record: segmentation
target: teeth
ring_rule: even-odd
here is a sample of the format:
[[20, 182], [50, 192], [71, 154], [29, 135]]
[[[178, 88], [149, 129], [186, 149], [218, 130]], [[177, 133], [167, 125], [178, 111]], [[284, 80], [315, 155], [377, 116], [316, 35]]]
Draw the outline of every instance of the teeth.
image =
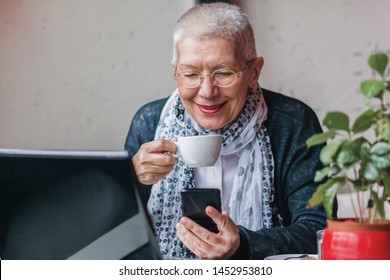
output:
[[220, 107], [220, 105], [216, 105], [212, 106], [203, 106], [207, 109], [214, 109]]

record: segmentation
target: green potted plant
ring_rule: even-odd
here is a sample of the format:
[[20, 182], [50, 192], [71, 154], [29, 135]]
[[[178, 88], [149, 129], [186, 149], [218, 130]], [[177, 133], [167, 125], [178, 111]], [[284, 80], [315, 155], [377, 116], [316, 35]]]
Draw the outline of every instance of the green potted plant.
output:
[[[366, 110], [359, 115], [352, 124], [348, 115], [342, 112], [329, 112], [322, 121], [325, 128], [324, 133], [316, 134], [309, 138], [306, 143], [309, 148], [315, 145], [324, 144], [320, 154], [320, 159], [324, 167], [316, 173], [314, 180], [321, 183], [309, 201], [307, 207], [313, 207], [319, 204], [324, 206], [328, 220], [323, 239], [322, 251], [324, 259], [390, 259], [390, 221], [385, 219], [385, 204], [390, 202], [390, 109], [385, 100], [390, 97], [390, 80], [386, 77], [390, 72], [388, 65], [388, 57], [383, 51], [369, 55], [368, 64], [374, 73], [374, 78], [362, 82], [360, 88], [367, 106]], [[356, 217], [349, 219], [332, 220], [334, 200], [341, 187], [347, 188], [351, 194], [356, 195], [356, 200], [350, 200]]]

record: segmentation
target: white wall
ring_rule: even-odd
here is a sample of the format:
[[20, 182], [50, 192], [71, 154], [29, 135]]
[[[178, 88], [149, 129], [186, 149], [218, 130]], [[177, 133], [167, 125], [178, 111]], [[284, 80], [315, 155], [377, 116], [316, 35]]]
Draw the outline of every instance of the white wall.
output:
[[[170, 94], [175, 85], [170, 64], [172, 44], [172, 28], [174, 23], [183, 12], [193, 5], [194, 0], [144, 0], [140, 1], [100, 0], [0, 0], [0, 147], [102, 149], [122, 149], [130, 121], [136, 110], [145, 102]], [[248, 14], [255, 30], [259, 54], [265, 57], [265, 65], [260, 81], [263, 86], [301, 99], [314, 108], [321, 119], [326, 110], [344, 109], [353, 112], [364, 106], [358, 91], [360, 80], [372, 75], [366, 66], [366, 57], [374, 50], [390, 50], [389, 25], [390, 0], [357, 0], [351, 1], [329, 0], [239, 0], [238, 2]]]
[[257, 44], [258, 54], [265, 58], [265, 64], [260, 81], [262, 86], [296, 97], [306, 102], [317, 112], [321, 121], [326, 112], [332, 110], [345, 110], [355, 116], [365, 105], [359, 90], [360, 82], [364, 79], [371, 78], [371, 73], [367, 65], [367, 59], [370, 54], [377, 50], [385, 51], [390, 54], [390, 1], [386, 0], [326, 0], [240, 0], [234, 1], [242, 5], [254, 27]]
[[140, 1], [102, 0], [0, 0], [0, 147], [83, 149], [122, 149], [131, 119], [137, 108], [146, 101], [169, 95], [175, 88], [171, 64], [172, 40], [172, 27], [179, 16], [193, 4], [194, 0], [144, 0]]

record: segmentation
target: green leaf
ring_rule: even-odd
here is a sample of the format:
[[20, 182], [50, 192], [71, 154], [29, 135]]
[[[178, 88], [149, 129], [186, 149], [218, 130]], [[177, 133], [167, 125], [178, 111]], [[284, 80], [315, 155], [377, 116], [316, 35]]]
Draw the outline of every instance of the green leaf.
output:
[[361, 137], [356, 139], [351, 142], [344, 142], [339, 151], [337, 157], [336, 161], [344, 165], [348, 164], [352, 164], [360, 159], [359, 155], [360, 155], [361, 146], [367, 141], [363, 138]]
[[315, 175], [314, 181], [316, 182], [320, 182], [321, 181], [326, 177], [330, 178], [332, 176], [336, 174], [340, 171], [340, 168], [336, 166], [332, 166], [332, 167], [327, 166], [322, 169], [317, 171]]
[[367, 147], [367, 150], [370, 146], [370, 145], [368, 141], [363, 137], [358, 137], [360, 138], [357, 138], [351, 142], [350, 141], [350, 146], [353, 151], [357, 154], [359, 154], [360, 150], [364, 147]]
[[[390, 142], [390, 115], [387, 114], [383, 116], [383, 122], [381, 126], [380, 122], [380, 118], [377, 122], [376, 127], [376, 135], [381, 135], [381, 137], [380, 141], [382, 141], [382, 140]], [[382, 132], [379, 131], [380, 128], [382, 128]]]
[[390, 197], [390, 169], [386, 169], [388, 170], [382, 170], [381, 175], [382, 180], [384, 189], [383, 190], [384, 193], [383, 194], [384, 197]]
[[370, 100], [373, 98], [377, 97], [381, 97], [382, 94], [384, 89], [385, 89], [385, 83], [384, 81], [376, 80], [366, 80], [362, 82], [360, 87], [362, 92], [366, 99]]
[[312, 196], [309, 200], [307, 207], [309, 208], [313, 207], [322, 203], [325, 209], [327, 217], [330, 219], [332, 218], [333, 210], [333, 205], [335, 197], [339, 189], [343, 186], [344, 182], [344, 178], [339, 178], [335, 179], [331, 179], [322, 184], [318, 186], [316, 190]]
[[323, 184], [319, 185], [316, 190], [313, 194], [309, 200], [307, 205], [306, 208], [311, 208], [320, 204], [321, 204], [324, 199], [324, 189], [327, 188], [331, 187], [331, 186], [333, 183], [333, 179], [329, 179], [328, 181]]
[[371, 182], [367, 182], [366, 180], [362, 179], [357, 179], [350, 182], [352, 183], [355, 190], [358, 191], [364, 191], [368, 190], [371, 186], [372, 185]]
[[313, 194], [311, 198], [309, 199], [307, 207], [310, 208], [320, 204], [323, 202], [324, 198], [325, 191], [333, 186], [335, 183], [340, 181], [340, 178], [336, 178], [338, 179], [330, 179], [325, 182], [325, 183], [318, 185], [316, 190]]
[[375, 164], [371, 162], [368, 162], [363, 171], [363, 177], [370, 181], [374, 181], [378, 179], [379, 175], [379, 171]]
[[376, 112], [371, 109], [369, 109], [360, 115], [355, 121], [352, 127], [352, 132], [356, 134], [356, 133], [360, 133], [365, 131], [371, 127], [376, 121], [376, 116], [377, 116]]
[[354, 164], [346, 164], [342, 166], [340, 172], [336, 175], [341, 176], [347, 176], [345, 175], [350, 174], [351, 170], [352, 172], [354, 168], [357, 163], [352, 163]]
[[333, 162], [333, 158], [337, 153], [339, 149], [339, 148], [343, 142], [344, 141], [337, 141], [328, 144], [321, 149], [320, 155], [320, 159], [323, 164], [326, 165], [331, 164], [329, 163]]
[[337, 193], [344, 184], [344, 179], [343, 179], [339, 178], [341, 179], [336, 180], [333, 185], [329, 188], [326, 189], [324, 195], [323, 205], [325, 209], [327, 217], [330, 219], [332, 218], [334, 201]]
[[332, 138], [334, 138], [337, 133], [337, 132], [333, 130], [329, 130], [329, 131], [322, 133], [315, 134], [306, 140], [306, 144], [308, 148], [309, 148], [316, 145], [324, 143], [329, 139]]
[[345, 113], [339, 112], [328, 112], [323, 121], [323, 124], [329, 129], [339, 130], [343, 130], [349, 132], [349, 118]]
[[368, 59], [368, 63], [371, 68], [377, 72], [383, 77], [388, 63], [388, 58], [386, 54], [384, 53], [375, 53], [377, 54], [370, 55]]
[[363, 161], [368, 161], [370, 156], [369, 149], [371, 148], [370, 144], [366, 139], [365, 142], [362, 143], [360, 147], [359, 156], [362, 160]]
[[369, 153], [371, 154], [380, 155], [384, 155], [389, 153], [390, 151], [390, 144], [386, 142], [380, 142], [375, 144], [369, 149]]
[[341, 164], [350, 164], [356, 162], [358, 159], [357, 155], [354, 154], [352, 150], [347, 147], [341, 147], [341, 148], [337, 156], [337, 157], [336, 161]]
[[378, 197], [378, 195], [375, 191], [371, 190], [370, 195], [370, 197], [374, 203], [375, 206], [378, 211], [379, 214], [382, 219], [385, 218], [384, 203], [384, 201]]
[[390, 160], [387, 156], [383, 156], [371, 155], [370, 158], [371, 162], [375, 165], [376, 168], [381, 169], [386, 169], [384, 168], [390, 167]]

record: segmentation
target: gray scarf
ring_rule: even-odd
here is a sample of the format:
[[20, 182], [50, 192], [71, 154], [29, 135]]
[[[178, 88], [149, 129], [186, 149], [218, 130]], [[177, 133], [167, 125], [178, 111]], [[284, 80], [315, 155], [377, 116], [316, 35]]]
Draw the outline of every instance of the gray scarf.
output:
[[[164, 106], [156, 132], [155, 139], [163, 138], [169, 140], [179, 136], [184, 136], [208, 134], [222, 134], [222, 144], [221, 155], [237, 154], [239, 158], [238, 166], [234, 178], [232, 192], [230, 196], [228, 213], [234, 222], [254, 231], [264, 227], [268, 228], [281, 224], [281, 218], [276, 212], [273, 202], [274, 198], [273, 175], [274, 166], [270, 140], [266, 128], [263, 124], [267, 115], [267, 108], [259, 86], [256, 91], [249, 91], [246, 102], [236, 120], [221, 129], [212, 131], [204, 129], [186, 114], [177, 90], [173, 93]], [[163, 179], [153, 185], [148, 204], [148, 210], [154, 224], [156, 234], [162, 255], [172, 257], [195, 257], [181, 242], [176, 235], [175, 226], [181, 217], [181, 199], [180, 192], [183, 188], [194, 187], [194, 169], [187, 167], [180, 157], [172, 171]], [[222, 168], [220, 158], [213, 168]]]

